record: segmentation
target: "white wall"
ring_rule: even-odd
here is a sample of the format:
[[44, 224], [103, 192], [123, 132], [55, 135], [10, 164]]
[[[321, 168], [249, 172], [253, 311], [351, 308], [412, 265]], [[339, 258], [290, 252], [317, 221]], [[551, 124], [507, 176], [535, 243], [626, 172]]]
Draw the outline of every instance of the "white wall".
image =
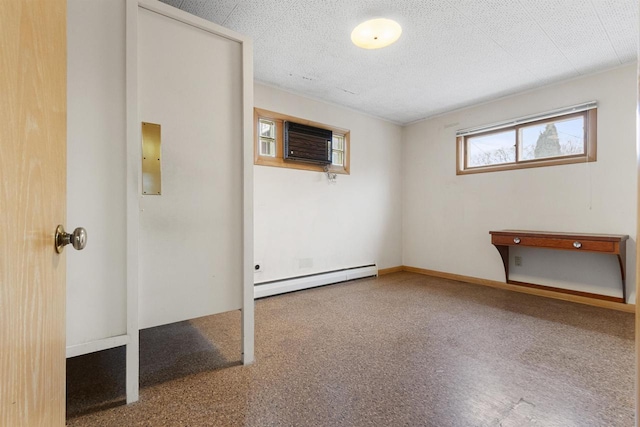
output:
[[255, 262], [261, 265], [262, 271], [255, 274], [255, 283], [375, 263], [381, 268], [401, 265], [402, 200], [401, 187], [401, 128], [397, 125], [339, 107], [306, 98], [260, 84], [255, 84], [255, 107], [351, 130], [351, 175], [338, 175], [336, 183], [330, 183], [324, 173], [264, 166], [254, 166], [254, 190]]
[[79, 344], [126, 333], [126, 282], [125, 257], [126, 239], [125, 180], [126, 176], [125, 81], [125, 1], [99, 0], [92, 1], [68, 0], [68, 71], [67, 88], [68, 92], [67, 191], [67, 222], [65, 226], [69, 231], [79, 226], [87, 228], [88, 238], [86, 249], [77, 252], [69, 246], [65, 249], [67, 260], [67, 346]]
[[[498, 252], [490, 243], [489, 230], [514, 229], [619, 234], [629, 234], [627, 261], [627, 287], [633, 290], [635, 286], [636, 176], [635, 153], [636, 65], [634, 64], [454, 112], [407, 126], [403, 134], [403, 264], [416, 267], [500, 281], [504, 281], [504, 272]], [[591, 163], [456, 176], [456, 130], [541, 112], [590, 100], [598, 100], [598, 143], [597, 162]], [[621, 295], [620, 273], [614, 256], [519, 248], [524, 267], [511, 265], [512, 279], [612, 295]], [[635, 301], [634, 290], [628, 301]]]

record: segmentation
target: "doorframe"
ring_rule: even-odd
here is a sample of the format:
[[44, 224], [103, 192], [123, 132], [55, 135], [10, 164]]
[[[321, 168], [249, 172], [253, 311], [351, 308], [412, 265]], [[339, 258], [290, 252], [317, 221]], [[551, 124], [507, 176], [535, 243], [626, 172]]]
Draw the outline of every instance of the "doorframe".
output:
[[[640, 427], [640, 417], [638, 414], [640, 411], [640, 309], [637, 308], [640, 303], [640, 276], [638, 266], [640, 266], [640, 251], [637, 247], [636, 252], [636, 322], [635, 347], [636, 351], [635, 376], [635, 425]], [[636, 246], [640, 237], [640, 61], [636, 60], [636, 165], [638, 174], [636, 183], [637, 187], [636, 192], [638, 199], [636, 203], [636, 218], [637, 222], [636, 241]], [[638, 48], [638, 56], [640, 59], [640, 45]]]
[[243, 178], [243, 234], [242, 239], [243, 261], [242, 283], [243, 287], [242, 318], [242, 361], [245, 366], [254, 362], [254, 295], [253, 272], [253, 96], [253, 45], [251, 39], [206, 20], [167, 5], [156, 0], [126, 0], [126, 101], [127, 203], [127, 240], [126, 244], [127, 308], [127, 334], [130, 340], [126, 346], [126, 381], [127, 403], [136, 402], [139, 397], [139, 306], [138, 302], [139, 276], [139, 219], [141, 184], [141, 137], [138, 92], [138, 12], [140, 7], [240, 44], [242, 55], [242, 144], [243, 149], [242, 160]]

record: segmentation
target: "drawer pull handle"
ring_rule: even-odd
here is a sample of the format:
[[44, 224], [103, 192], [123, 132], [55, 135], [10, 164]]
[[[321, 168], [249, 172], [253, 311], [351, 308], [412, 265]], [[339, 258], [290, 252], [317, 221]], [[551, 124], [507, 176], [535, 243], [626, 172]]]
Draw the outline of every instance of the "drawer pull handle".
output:
[[513, 241], [515, 244], [519, 244], [521, 241], [522, 240], [518, 237], [515, 237], [513, 240]]
[[582, 246], [581, 242], [577, 241], [576, 240], [573, 244], [573, 247], [577, 249], [580, 249]]

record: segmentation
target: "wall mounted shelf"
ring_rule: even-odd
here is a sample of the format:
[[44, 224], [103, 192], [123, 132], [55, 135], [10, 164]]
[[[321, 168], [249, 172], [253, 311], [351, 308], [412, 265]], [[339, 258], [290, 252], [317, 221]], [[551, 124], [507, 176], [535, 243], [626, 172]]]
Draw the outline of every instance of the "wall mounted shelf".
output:
[[[506, 283], [510, 284], [542, 289], [617, 302], [626, 303], [626, 285], [625, 281], [626, 259], [626, 241], [629, 235], [586, 234], [551, 232], [519, 230], [502, 230], [498, 231], [490, 231], [491, 242], [499, 252], [504, 266]], [[537, 247], [537, 248], [609, 254], [617, 256], [620, 268], [622, 287], [622, 298], [565, 289], [516, 281], [509, 279], [509, 248], [512, 246]]]

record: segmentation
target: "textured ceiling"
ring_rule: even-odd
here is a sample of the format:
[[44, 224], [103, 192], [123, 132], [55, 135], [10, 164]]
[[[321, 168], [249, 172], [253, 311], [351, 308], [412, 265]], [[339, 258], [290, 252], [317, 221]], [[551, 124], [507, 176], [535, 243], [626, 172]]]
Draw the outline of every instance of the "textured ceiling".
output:
[[[638, 32], [638, 0], [295, 0], [161, 0], [166, 3], [251, 37], [254, 41], [254, 73], [257, 81], [350, 108], [403, 124], [448, 111], [554, 82], [636, 61]], [[351, 30], [361, 22], [376, 17], [392, 18], [402, 25], [403, 33], [399, 41], [390, 47], [378, 50], [366, 50], [355, 47], [350, 40]]]

